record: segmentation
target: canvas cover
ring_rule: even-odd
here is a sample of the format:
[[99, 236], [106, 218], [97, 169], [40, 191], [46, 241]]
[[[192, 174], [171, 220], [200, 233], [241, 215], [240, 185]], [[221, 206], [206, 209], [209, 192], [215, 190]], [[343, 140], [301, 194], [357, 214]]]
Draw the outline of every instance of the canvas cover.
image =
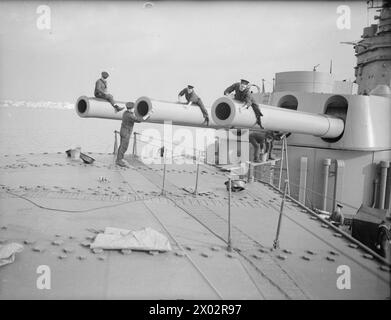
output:
[[171, 246], [166, 236], [151, 228], [147, 227], [140, 230], [133, 231], [125, 229], [110, 227], [106, 227], [103, 233], [99, 233], [96, 237], [94, 241], [90, 246], [93, 250], [94, 248], [111, 249], [128, 249], [142, 251], [171, 251]]

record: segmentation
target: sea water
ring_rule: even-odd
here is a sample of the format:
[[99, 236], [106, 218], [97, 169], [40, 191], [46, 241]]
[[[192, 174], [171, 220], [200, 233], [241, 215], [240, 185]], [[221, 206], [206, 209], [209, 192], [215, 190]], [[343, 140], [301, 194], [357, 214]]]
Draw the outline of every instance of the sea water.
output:
[[[79, 117], [73, 107], [69, 106], [65, 108], [60, 104], [55, 107], [41, 107], [35, 103], [33, 107], [22, 104], [15, 104], [9, 103], [5, 106], [0, 104], [0, 155], [6, 155], [34, 153], [42, 153], [46, 152], [50, 153], [61, 152], [79, 146], [82, 152], [112, 153], [114, 149], [114, 130], [120, 131], [121, 121], [116, 120], [89, 118], [83, 118]], [[143, 123], [134, 125], [134, 132], [143, 133], [147, 133], [150, 129], [154, 129], [160, 132], [160, 137], [164, 139], [163, 126], [159, 124]], [[174, 126], [173, 132], [180, 129], [191, 131], [195, 138], [195, 128], [178, 126]], [[158, 147], [163, 143], [157, 139], [150, 142], [151, 145]], [[184, 153], [189, 154], [194, 149], [189, 144], [189, 149]], [[176, 139], [186, 145], [185, 141], [179, 137]], [[128, 154], [132, 149], [132, 140], [128, 150]], [[119, 135], [118, 138], [117, 145], [119, 145]], [[143, 143], [139, 143], [140, 148]], [[179, 153], [184, 152], [181, 149]]]
[[101, 119], [88, 119], [80, 118], [73, 109], [61, 109], [18, 107], [0, 107], [0, 154], [14, 154], [63, 152], [72, 147], [80, 146], [84, 151], [95, 152], [112, 152], [114, 144], [114, 130], [119, 130], [120, 121]]

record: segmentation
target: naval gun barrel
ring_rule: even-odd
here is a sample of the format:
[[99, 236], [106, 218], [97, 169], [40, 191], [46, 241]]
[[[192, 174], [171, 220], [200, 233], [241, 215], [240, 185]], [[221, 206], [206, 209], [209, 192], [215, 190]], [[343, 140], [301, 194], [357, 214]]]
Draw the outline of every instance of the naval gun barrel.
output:
[[[317, 114], [292, 110], [263, 104], [258, 104], [262, 113], [261, 122], [265, 130], [281, 131], [311, 135], [324, 138], [336, 138], [342, 135], [344, 128], [344, 121], [336, 117], [324, 114]], [[256, 119], [252, 108], [243, 108], [243, 103], [225, 96], [216, 100], [213, 104], [211, 110], [211, 116], [216, 125], [223, 127], [248, 128], [260, 128], [256, 123]]]
[[[85, 96], [80, 96], [77, 100], [75, 107], [77, 113], [80, 117], [85, 118], [98, 118], [118, 120], [122, 120], [122, 112], [115, 112], [113, 107], [111, 106], [109, 102], [103, 99], [97, 98], [93, 98]], [[116, 104], [120, 107], [126, 108], [125, 102], [116, 101]]]
[[[149, 115], [147, 122], [156, 123], [163, 123], [166, 121], [171, 121], [173, 125], [202, 127], [215, 128], [222, 128], [222, 126], [217, 126], [212, 119], [209, 119], [209, 126], [203, 124], [204, 120], [200, 107], [194, 104], [190, 105], [186, 104], [156, 100], [143, 96], [136, 100], [135, 105], [135, 114], [139, 117], [143, 118]], [[210, 116], [211, 109], [206, 107], [207, 112]]]
[[[220, 128], [223, 126], [216, 126], [212, 119], [209, 120], [209, 126], [203, 125], [204, 118], [200, 109], [197, 105], [187, 105], [187, 104], [154, 100], [144, 96], [138, 99], [135, 103], [135, 114], [140, 118], [146, 118], [145, 122], [156, 123], [163, 123], [169, 121], [174, 125], [201, 127], [214, 128]], [[76, 112], [80, 117], [89, 118], [117, 119], [121, 121], [123, 112], [116, 113], [109, 103], [103, 99], [91, 98], [84, 96], [80, 96], [76, 103]], [[125, 107], [125, 102], [116, 102], [117, 105]], [[206, 108], [210, 116], [210, 108]]]
[[[203, 124], [204, 120], [201, 110], [198, 106], [172, 102], [154, 100], [144, 96], [139, 98], [135, 103], [135, 113], [138, 117], [146, 119], [145, 122], [156, 123], [163, 123], [169, 121], [174, 125], [201, 127], [213, 128], [217, 129], [224, 128], [259, 129], [252, 108], [242, 108], [243, 104], [228, 97], [221, 97], [214, 102], [211, 109], [206, 108], [210, 116], [209, 125]], [[336, 138], [342, 135], [344, 128], [344, 120], [330, 115], [308, 113], [260, 104], [260, 108], [263, 115], [262, 120], [262, 124], [265, 130], [280, 131], [312, 135], [324, 138]], [[91, 98], [82, 95], [76, 102], [76, 111], [80, 117], [91, 118], [117, 119], [122, 120], [122, 112], [116, 113], [107, 101], [101, 99]], [[125, 102], [115, 102], [120, 106], [125, 106]]]

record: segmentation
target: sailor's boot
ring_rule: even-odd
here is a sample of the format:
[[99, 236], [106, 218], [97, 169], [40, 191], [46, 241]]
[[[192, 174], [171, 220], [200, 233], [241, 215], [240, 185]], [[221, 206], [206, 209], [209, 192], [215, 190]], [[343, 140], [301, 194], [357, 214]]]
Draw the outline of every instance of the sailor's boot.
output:
[[119, 165], [117, 166], [128, 168], [128, 167], [127, 163], [123, 160], [118, 160], [116, 161], [116, 165]]
[[118, 105], [114, 105], [114, 108], [116, 113], [123, 110], [125, 108], [123, 107], [119, 107]]
[[254, 154], [254, 158], [253, 162], [259, 163], [260, 162], [261, 162], [260, 156], [259, 152], [258, 154]]

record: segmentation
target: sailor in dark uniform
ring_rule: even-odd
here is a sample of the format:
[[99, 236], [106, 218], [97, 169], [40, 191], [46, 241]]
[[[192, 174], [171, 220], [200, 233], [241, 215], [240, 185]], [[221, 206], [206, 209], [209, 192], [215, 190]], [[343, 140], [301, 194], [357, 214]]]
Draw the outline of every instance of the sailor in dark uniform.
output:
[[251, 106], [255, 114], [256, 118], [256, 123], [263, 129], [261, 122], [261, 116], [264, 116], [263, 115], [260, 110], [258, 104], [256, 103], [249, 90], [249, 81], [242, 79], [241, 78], [241, 82], [235, 83], [230, 86], [224, 91], [224, 95], [228, 95], [232, 92], [236, 92], [234, 94], [234, 99], [242, 102], [246, 102], [247, 108]]
[[102, 77], [96, 81], [94, 93], [95, 97], [107, 100], [112, 105], [116, 112], [118, 112], [124, 109], [124, 107], [120, 107], [117, 105], [115, 103], [112, 95], [107, 93], [107, 80], [106, 80], [109, 76], [109, 74], [105, 71], [101, 72]]
[[285, 137], [289, 137], [292, 133], [286, 133], [275, 131], [267, 130], [269, 131], [250, 131], [249, 137], [249, 141], [252, 145], [254, 149], [254, 155], [253, 162], [261, 162], [259, 155], [261, 150], [268, 155], [266, 160], [277, 160], [273, 157], [272, 153], [274, 146], [274, 141], [279, 141]]
[[254, 149], [254, 154], [253, 161], [256, 162], [261, 162], [260, 157], [260, 151], [264, 149], [264, 153], [268, 155], [267, 161], [268, 159], [273, 160], [271, 153], [273, 148], [273, 140], [274, 140], [272, 131], [251, 131], [249, 135], [249, 141], [252, 145]]
[[189, 85], [181, 91], [179, 92], [178, 97], [178, 101], [180, 101], [180, 96], [181, 98], [184, 94], [186, 99], [189, 104], [194, 104], [200, 107], [202, 113], [204, 118], [204, 122], [202, 124], [210, 125], [209, 124], [209, 118], [208, 113], [201, 99], [194, 91], [194, 87], [191, 85]]
[[134, 103], [129, 102], [125, 104], [127, 109], [123, 114], [122, 118], [122, 122], [120, 132], [120, 144], [117, 155], [116, 164], [122, 167], [127, 167], [127, 163], [123, 159], [126, 151], [127, 151], [134, 124], [135, 122], [137, 123], [141, 122], [134, 113]]

